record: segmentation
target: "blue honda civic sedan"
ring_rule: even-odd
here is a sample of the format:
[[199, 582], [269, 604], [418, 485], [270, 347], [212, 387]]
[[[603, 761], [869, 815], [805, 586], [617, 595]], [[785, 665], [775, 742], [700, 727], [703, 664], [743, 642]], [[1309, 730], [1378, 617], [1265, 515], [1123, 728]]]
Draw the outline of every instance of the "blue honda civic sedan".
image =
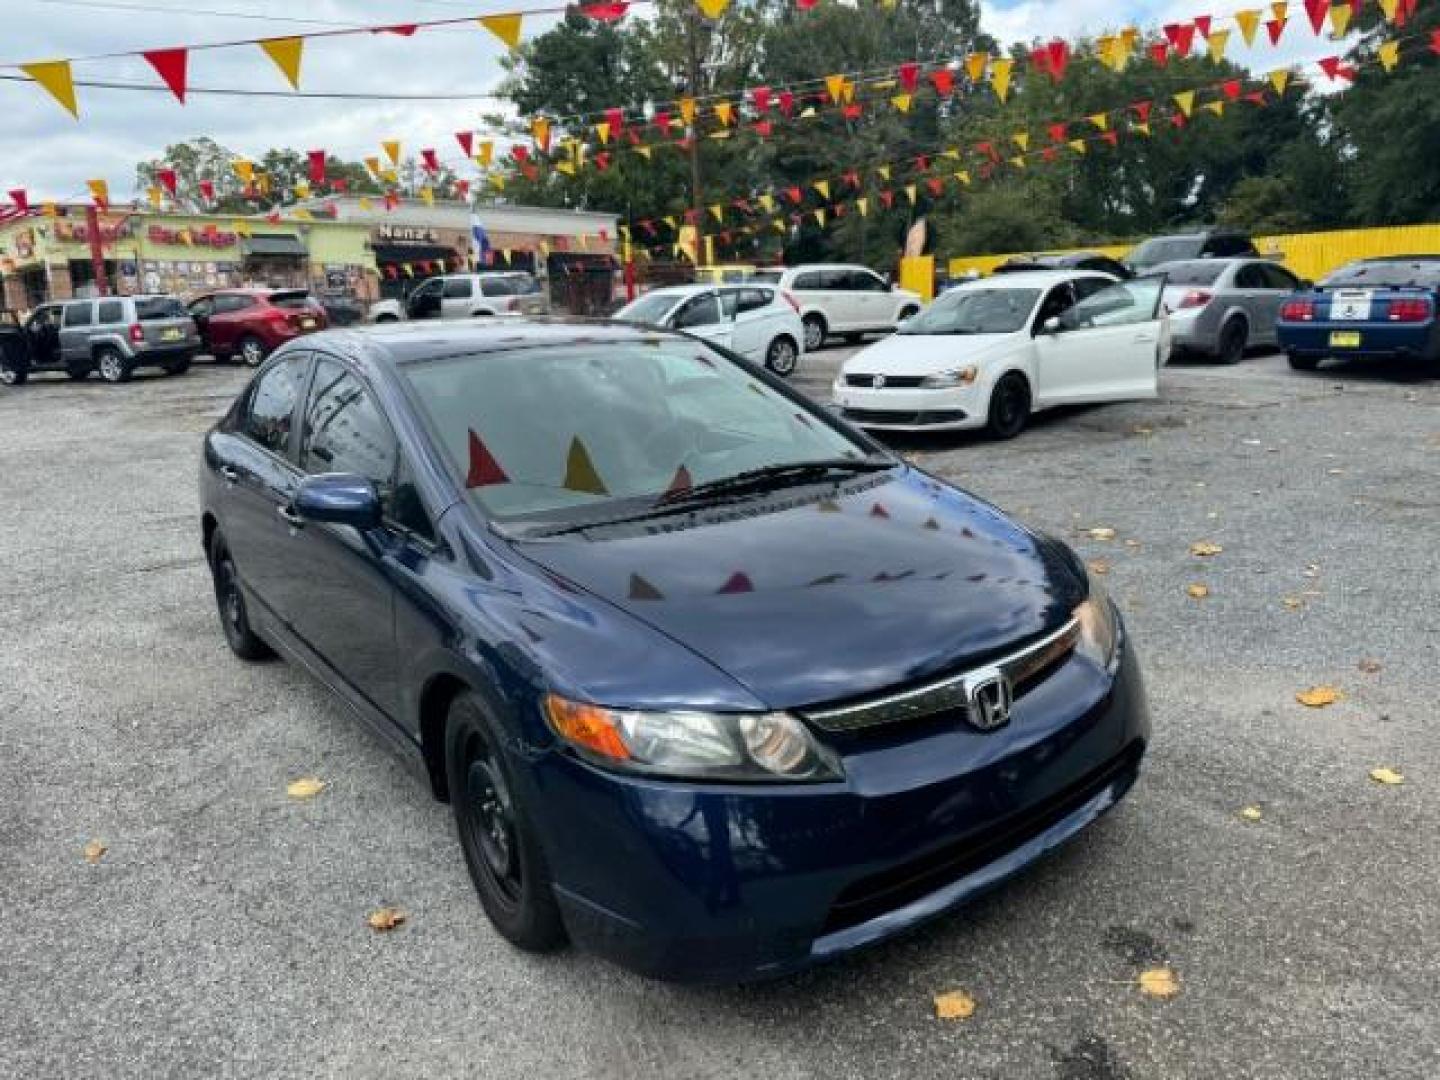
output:
[[521, 323], [394, 326], [321, 332], [278, 349], [203, 442], [203, 536], [225, 638], [242, 659], [280, 654], [304, 666], [401, 751], [454, 814], [461, 849], [484, 909], [502, 935], [523, 949], [548, 950], [568, 939], [638, 970], [674, 980], [736, 981], [781, 974], [890, 936], [939, 915], [1039, 858], [1112, 808], [1135, 781], [1150, 729], [1138, 665], [1115, 608], [1067, 547], [907, 464], [759, 369], [692, 337], [612, 324]]

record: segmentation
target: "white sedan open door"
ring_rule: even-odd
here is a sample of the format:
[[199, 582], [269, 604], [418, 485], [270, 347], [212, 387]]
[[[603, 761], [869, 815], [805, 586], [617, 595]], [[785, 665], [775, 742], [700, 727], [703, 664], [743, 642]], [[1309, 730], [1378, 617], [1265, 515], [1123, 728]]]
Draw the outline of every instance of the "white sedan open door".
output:
[[1118, 282], [1088, 296], [1057, 318], [1048, 321], [1035, 338], [1038, 384], [1037, 405], [1153, 398], [1158, 395], [1158, 369], [1164, 357], [1165, 337], [1161, 307], [1165, 275], [1159, 274]]

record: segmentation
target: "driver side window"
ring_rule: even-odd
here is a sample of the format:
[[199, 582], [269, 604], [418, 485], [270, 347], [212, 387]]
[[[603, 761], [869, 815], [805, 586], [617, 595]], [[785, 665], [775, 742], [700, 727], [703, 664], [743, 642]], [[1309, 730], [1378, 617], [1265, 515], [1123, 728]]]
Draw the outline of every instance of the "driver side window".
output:
[[1150, 321], [1156, 318], [1165, 278], [1156, 276], [1117, 283], [1097, 292], [1074, 306], [1061, 318], [1064, 329], [1081, 329], [1131, 325]]
[[674, 316], [673, 325], [676, 329], [686, 329], [714, 324], [720, 322], [720, 310], [714, 293], [708, 293], [689, 300]]

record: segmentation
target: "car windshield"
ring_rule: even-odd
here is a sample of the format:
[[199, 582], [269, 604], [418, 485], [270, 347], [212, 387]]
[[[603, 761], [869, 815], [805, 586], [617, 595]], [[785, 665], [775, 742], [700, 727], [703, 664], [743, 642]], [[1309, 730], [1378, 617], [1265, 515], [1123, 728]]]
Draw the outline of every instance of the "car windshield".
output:
[[188, 312], [183, 303], [176, 297], [155, 297], [151, 298], [136, 298], [135, 303], [136, 317], [141, 321], [153, 321], [186, 317]]
[[1319, 283], [1326, 287], [1356, 287], [1419, 286], [1429, 288], [1440, 288], [1440, 260], [1378, 260], [1352, 262], [1335, 271]]
[[1125, 260], [1133, 266], [1152, 266], [1163, 263], [1194, 258], [1202, 249], [1203, 241], [1197, 238], [1149, 239], [1135, 248]]
[[662, 323], [668, 312], [683, 298], [675, 294], [665, 293], [653, 293], [642, 297], [623, 307], [615, 316], [616, 320], [657, 325]]
[[1167, 278], [1166, 285], [1209, 285], [1215, 283], [1225, 268], [1225, 264], [1211, 260], [1168, 264], [1163, 268]]
[[401, 368], [426, 415], [431, 430], [473, 498], [492, 519], [549, 524], [608, 520], [693, 488], [775, 466], [867, 458], [866, 448], [707, 346], [687, 339], [660, 338], [545, 345], [408, 363]]
[[1040, 295], [1040, 290], [1033, 288], [993, 287], [964, 287], [945, 294], [924, 311], [903, 323], [897, 332], [907, 335], [967, 335], [1012, 333], [1024, 327]]

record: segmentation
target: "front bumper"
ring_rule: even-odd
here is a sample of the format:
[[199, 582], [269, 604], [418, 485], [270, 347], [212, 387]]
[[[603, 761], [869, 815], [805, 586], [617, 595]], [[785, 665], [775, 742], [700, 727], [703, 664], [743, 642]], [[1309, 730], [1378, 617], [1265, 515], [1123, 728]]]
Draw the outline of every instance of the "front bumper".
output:
[[992, 887], [1083, 829], [1123, 797], [1135, 780], [1149, 734], [1149, 718], [1137, 663], [1126, 643], [1113, 677], [1074, 655], [1016, 701], [1009, 726], [985, 735], [946, 715], [833, 740], [845, 763], [845, 781], [817, 785], [702, 786], [618, 776], [557, 753], [544, 755], [533, 774], [542, 836], [567, 927], [577, 944], [651, 976], [687, 981], [734, 982], [781, 975], [908, 930]]
[[860, 427], [873, 430], [922, 431], [962, 430], [982, 427], [987, 419], [984, 401], [975, 386], [946, 389], [872, 389], [837, 383], [832, 386], [833, 401], [843, 419]]

